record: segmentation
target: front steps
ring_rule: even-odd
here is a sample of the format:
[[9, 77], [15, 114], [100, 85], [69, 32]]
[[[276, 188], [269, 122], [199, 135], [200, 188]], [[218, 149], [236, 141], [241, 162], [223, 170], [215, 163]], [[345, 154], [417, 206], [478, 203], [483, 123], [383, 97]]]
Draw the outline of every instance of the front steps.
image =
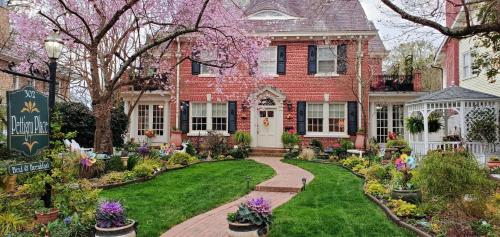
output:
[[253, 147], [250, 153], [250, 156], [263, 157], [283, 157], [286, 151], [282, 148], [267, 148], [255, 147], [254, 149]]

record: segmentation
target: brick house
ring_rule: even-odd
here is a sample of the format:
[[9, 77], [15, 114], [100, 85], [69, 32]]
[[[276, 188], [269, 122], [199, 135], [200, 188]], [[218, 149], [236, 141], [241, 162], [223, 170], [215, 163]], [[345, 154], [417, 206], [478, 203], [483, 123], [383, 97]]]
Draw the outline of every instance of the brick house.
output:
[[[128, 137], [143, 141], [145, 130], [153, 129], [158, 136], [152, 140], [156, 144], [168, 142], [171, 128], [176, 127], [182, 131], [186, 140], [204, 136], [211, 130], [229, 136], [237, 131], [248, 131], [252, 137], [252, 147], [282, 148], [281, 137], [283, 131], [295, 131], [303, 136], [303, 141], [305, 145], [312, 139], [318, 139], [326, 146], [333, 146], [343, 138], [354, 138], [359, 128], [363, 127], [363, 118], [367, 118], [370, 127], [368, 131], [370, 137], [377, 135], [377, 125], [371, 124], [373, 112], [369, 108], [378, 106], [367, 101], [373, 97], [368, 95], [372, 83], [384, 84], [387, 80], [380, 76], [382, 69], [382, 61], [387, 53], [375, 27], [367, 18], [363, 9], [358, 1], [309, 1], [310, 5], [298, 0], [279, 1], [249, 0], [242, 3], [248, 20], [254, 25], [256, 35], [268, 37], [271, 41], [270, 46], [263, 51], [259, 64], [260, 69], [269, 77], [253, 85], [243, 84], [229, 81], [221, 85], [221, 94], [212, 85], [215, 80], [207, 66], [188, 61], [182, 62], [177, 68], [177, 72], [172, 78], [172, 84], [176, 85], [176, 91], [171, 94], [165, 91], [145, 92], [132, 112]], [[378, 99], [388, 95], [395, 97], [394, 102], [403, 103], [418, 96], [414, 89], [401, 92], [397, 89], [389, 90], [383, 85], [374, 89], [378, 91]], [[191, 53], [190, 45], [181, 38], [173, 48], [178, 52], [170, 52], [164, 60], [176, 60], [176, 55]], [[129, 91], [122, 94], [127, 112], [133, 106], [139, 92]], [[248, 104], [248, 98], [258, 103]], [[381, 131], [393, 128], [386, 125]], [[358, 95], [364, 93], [359, 104]]]

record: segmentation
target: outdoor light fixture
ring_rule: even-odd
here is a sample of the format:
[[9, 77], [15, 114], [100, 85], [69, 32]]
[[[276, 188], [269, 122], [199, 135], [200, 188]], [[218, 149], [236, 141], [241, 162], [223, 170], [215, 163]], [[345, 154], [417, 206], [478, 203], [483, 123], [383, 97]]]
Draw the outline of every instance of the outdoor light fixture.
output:
[[303, 185], [302, 190], [305, 190], [306, 184], [307, 181], [305, 177], [303, 178], [302, 179], [302, 183]]
[[292, 108], [293, 105], [291, 101], [287, 101], [287, 106], [288, 112], [291, 112], [293, 107]]
[[45, 43], [45, 49], [49, 59], [57, 59], [60, 57], [62, 49], [64, 45], [64, 43], [61, 38], [58, 30], [55, 30], [46, 38]]
[[251, 177], [250, 176], [246, 176], [245, 178], [247, 185], [247, 189], [250, 189], [250, 183]]

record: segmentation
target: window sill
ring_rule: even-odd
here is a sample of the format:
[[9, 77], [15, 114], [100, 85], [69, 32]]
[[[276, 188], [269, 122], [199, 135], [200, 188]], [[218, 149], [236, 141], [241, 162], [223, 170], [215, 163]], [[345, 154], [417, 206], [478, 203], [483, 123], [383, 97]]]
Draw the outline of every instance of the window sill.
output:
[[344, 133], [308, 133], [303, 137], [310, 138], [350, 138], [350, 136], [348, 134]]
[[321, 78], [328, 77], [337, 77], [341, 76], [337, 73], [318, 73], [313, 76]]
[[[186, 135], [189, 137], [204, 136], [208, 136], [208, 131], [191, 131]], [[231, 135], [226, 131], [217, 131], [214, 133], [219, 134], [223, 136], [225, 136], [227, 137]]]
[[280, 76], [277, 74], [263, 74], [262, 76], [265, 78], [276, 78]]
[[212, 78], [217, 76], [214, 74], [199, 74], [198, 77], [208, 78]]

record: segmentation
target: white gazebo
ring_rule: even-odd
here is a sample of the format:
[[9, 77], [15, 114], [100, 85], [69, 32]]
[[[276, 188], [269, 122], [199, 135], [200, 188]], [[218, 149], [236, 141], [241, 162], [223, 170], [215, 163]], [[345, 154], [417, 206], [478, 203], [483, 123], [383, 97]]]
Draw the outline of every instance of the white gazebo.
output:
[[[494, 143], [479, 142], [473, 140], [467, 135], [472, 121], [486, 115], [495, 120], [495, 124], [499, 125], [500, 97], [456, 86], [453, 86], [434, 93], [423, 96], [406, 104], [407, 117], [416, 116], [423, 119], [423, 131], [417, 134], [410, 134], [409, 139], [409, 143], [413, 150], [413, 154], [417, 157], [423, 157], [429, 150], [444, 149], [454, 149], [462, 146], [474, 154], [481, 163], [485, 163], [485, 156], [498, 151], [498, 142]], [[428, 122], [430, 116], [437, 118], [442, 127], [437, 131], [431, 134]], [[479, 113], [476, 111], [486, 111]]]

